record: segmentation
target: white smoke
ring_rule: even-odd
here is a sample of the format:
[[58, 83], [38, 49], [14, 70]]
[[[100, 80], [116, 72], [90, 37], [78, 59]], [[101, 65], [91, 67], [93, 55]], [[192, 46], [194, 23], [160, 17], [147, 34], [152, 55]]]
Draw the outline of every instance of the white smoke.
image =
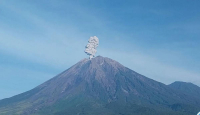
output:
[[92, 59], [97, 51], [96, 48], [97, 48], [99, 44], [99, 40], [95, 35], [94, 37], [90, 37], [90, 40], [89, 38], [88, 43], [86, 47], [85, 52], [88, 56], [89, 54], [89, 59]]

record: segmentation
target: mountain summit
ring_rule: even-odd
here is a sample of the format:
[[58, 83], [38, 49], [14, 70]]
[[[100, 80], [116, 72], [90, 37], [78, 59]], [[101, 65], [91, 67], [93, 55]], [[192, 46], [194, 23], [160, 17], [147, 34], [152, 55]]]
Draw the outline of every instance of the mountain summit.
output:
[[155, 115], [153, 114], [172, 115], [192, 115], [197, 113], [200, 106], [200, 99], [175, 90], [168, 86], [159, 82], [155, 81], [137, 73], [130, 69], [111, 59], [104, 57], [98, 56], [91, 59], [84, 59], [65, 71], [46, 82], [29, 91], [10, 98], [6, 99], [0, 101], [0, 114], [3, 115], [72, 115], [130, 115], [134, 114], [141, 115], [148, 114]]

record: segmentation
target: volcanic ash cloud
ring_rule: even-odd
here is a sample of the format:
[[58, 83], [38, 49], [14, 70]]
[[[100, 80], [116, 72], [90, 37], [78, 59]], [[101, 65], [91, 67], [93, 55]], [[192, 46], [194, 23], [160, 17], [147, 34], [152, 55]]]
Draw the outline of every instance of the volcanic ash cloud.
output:
[[89, 38], [88, 43], [86, 47], [85, 52], [88, 56], [89, 54], [89, 59], [92, 59], [95, 55], [96, 51], [97, 52], [96, 48], [98, 47], [99, 43], [99, 39], [95, 36], [91, 37], [90, 36], [90, 40]]

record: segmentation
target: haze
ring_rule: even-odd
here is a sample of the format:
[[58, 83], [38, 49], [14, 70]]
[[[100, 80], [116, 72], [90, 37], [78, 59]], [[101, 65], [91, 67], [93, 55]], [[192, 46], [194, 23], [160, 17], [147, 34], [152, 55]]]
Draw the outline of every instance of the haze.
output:
[[113, 2], [104, 0], [102, 1], [83, 1], [76, 2], [72, 0], [66, 1], [62, 1], [52, 0], [48, 1], [40, 0], [28, 1], [24, 0], [18, 1], [0, 0], [0, 79], [0, 99], [9, 97], [31, 89], [67, 69], [72, 65], [84, 58], [89, 58], [84, 52], [85, 46], [90, 36], [96, 36], [100, 39], [101, 43], [98, 49], [96, 56], [100, 55], [114, 59], [133, 70], [145, 75], [150, 78], [161, 82], [167, 84], [177, 81], [191, 82], [200, 86], [200, 52], [199, 54], [200, 46], [200, 32], [199, 34], [200, 26], [200, 1], [196, 0], [190, 1], [186, 0], [176, 1], [172, 0], [162, 1], [150, 1], [146, 0], [142, 1], [138, 0], [131, 2], [118, 1]]

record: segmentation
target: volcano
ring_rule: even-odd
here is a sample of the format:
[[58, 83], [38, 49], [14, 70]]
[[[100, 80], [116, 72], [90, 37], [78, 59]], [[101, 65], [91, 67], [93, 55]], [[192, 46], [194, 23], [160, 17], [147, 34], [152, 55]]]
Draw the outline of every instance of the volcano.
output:
[[162, 83], [155, 81], [144, 76], [130, 69], [111, 59], [104, 57], [98, 56], [91, 59], [84, 59], [65, 71], [51, 79], [29, 91], [15, 96], [10, 98], [4, 99], [0, 101], [0, 115], [147, 115], [157, 115], [155, 114], [164, 115], [193, 115], [198, 113], [200, 109], [200, 98], [187, 94], [173, 88]]

